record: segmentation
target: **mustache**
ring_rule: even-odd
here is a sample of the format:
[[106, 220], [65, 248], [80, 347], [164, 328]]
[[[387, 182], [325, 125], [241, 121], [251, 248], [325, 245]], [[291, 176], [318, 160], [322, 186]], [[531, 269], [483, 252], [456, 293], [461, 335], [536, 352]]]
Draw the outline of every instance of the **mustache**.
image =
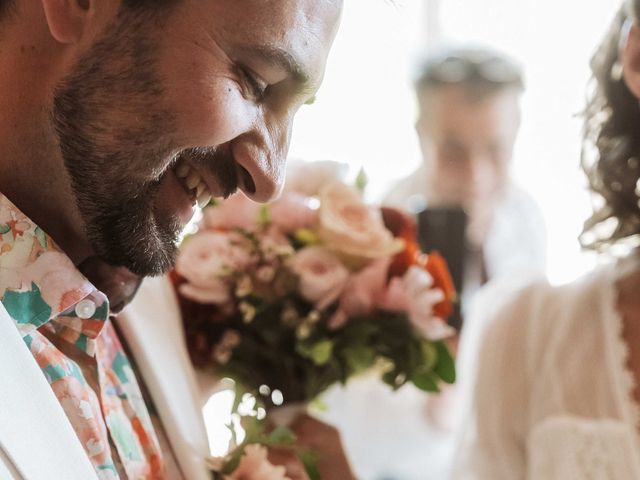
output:
[[177, 157], [197, 166], [202, 170], [215, 176], [222, 191], [224, 198], [227, 198], [237, 191], [239, 182], [236, 163], [231, 153], [228, 148], [218, 147], [196, 147], [183, 150]]

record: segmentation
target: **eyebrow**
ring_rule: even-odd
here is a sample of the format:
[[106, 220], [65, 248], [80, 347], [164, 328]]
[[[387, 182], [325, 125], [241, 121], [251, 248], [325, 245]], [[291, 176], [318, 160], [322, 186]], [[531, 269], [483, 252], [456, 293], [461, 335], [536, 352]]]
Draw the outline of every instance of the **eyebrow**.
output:
[[260, 59], [285, 70], [288, 74], [299, 86], [301, 92], [308, 90], [311, 84], [311, 75], [299, 60], [289, 52], [281, 48], [272, 46], [250, 46], [242, 49], [247, 53], [260, 58]]

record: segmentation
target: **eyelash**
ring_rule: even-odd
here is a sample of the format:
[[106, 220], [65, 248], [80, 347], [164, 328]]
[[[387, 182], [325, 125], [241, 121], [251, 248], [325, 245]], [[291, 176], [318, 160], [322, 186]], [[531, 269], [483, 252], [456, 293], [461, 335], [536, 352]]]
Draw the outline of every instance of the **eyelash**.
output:
[[248, 69], [244, 67], [239, 67], [240, 74], [250, 90], [251, 98], [258, 102], [263, 101], [266, 96], [268, 85], [264, 82], [258, 80], [257, 76]]

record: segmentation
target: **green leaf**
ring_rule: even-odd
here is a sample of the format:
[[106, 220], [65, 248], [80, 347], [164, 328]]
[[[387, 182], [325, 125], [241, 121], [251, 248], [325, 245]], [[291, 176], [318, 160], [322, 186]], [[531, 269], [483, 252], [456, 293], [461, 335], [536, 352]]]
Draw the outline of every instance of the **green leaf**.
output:
[[434, 344], [436, 348], [438, 356], [438, 361], [433, 371], [444, 381], [450, 384], [454, 383], [456, 379], [455, 362], [446, 345], [442, 342], [438, 342]]
[[271, 215], [269, 209], [267, 205], [262, 205], [259, 210], [258, 213], [257, 223], [262, 226], [270, 225], [271, 221]]
[[421, 357], [422, 369], [430, 371], [436, 366], [439, 356], [437, 347], [431, 342], [427, 340], [422, 340], [420, 344]]
[[411, 376], [410, 380], [415, 386], [421, 390], [428, 392], [439, 392], [438, 384], [438, 379], [433, 373], [424, 371], [422, 372], [414, 372]]
[[294, 444], [296, 440], [295, 434], [289, 429], [285, 427], [276, 427], [268, 436], [268, 441], [270, 445], [275, 446], [290, 446]]
[[316, 233], [313, 230], [305, 228], [300, 228], [295, 230], [293, 234], [293, 238], [297, 245], [301, 247], [305, 246], [309, 246], [316, 245], [320, 243], [320, 239]]
[[317, 456], [313, 451], [306, 450], [299, 453], [299, 458], [303, 465], [308, 476], [310, 480], [322, 480], [319, 470], [317, 466]]
[[355, 345], [355, 346], [344, 349], [342, 354], [352, 374], [357, 374], [371, 367], [375, 360], [376, 354], [373, 349], [363, 345]]
[[364, 168], [361, 168], [355, 180], [355, 187], [362, 193], [364, 193], [366, 189], [367, 183], [368, 185], [368, 179], [366, 174]]
[[0, 235], [3, 235], [11, 231], [11, 227], [7, 224], [3, 225], [0, 225]]
[[328, 339], [322, 339], [322, 340], [311, 342], [300, 342], [296, 347], [297, 352], [312, 361], [315, 365], [319, 366], [326, 365], [329, 361], [333, 353], [333, 342]]

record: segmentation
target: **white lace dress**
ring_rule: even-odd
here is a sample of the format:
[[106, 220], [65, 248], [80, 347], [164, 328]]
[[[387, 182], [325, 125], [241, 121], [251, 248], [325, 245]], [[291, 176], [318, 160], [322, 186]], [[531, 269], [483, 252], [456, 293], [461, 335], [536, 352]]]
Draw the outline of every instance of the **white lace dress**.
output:
[[610, 265], [573, 284], [554, 288], [545, 283], [538, 283], [523, 289], [503, 307], [485, 303], [491, 299], [495, 304], [499, 289], [487, 293], [477, 311], [494, 311], [484, 319], [468, 322], [462, 343], [459, 364], [461, 392], [468, 402], [465, 407], [453, 477], [457, 480], [485, 479], [489, 480], [640, 480], [640, 463], [639, 408], [631, 396], [635, 381], [626, 366], [627, 346], [621, 339], [622, 321], [616, 310], [616, 294], [613, 277], [614, 268]]

